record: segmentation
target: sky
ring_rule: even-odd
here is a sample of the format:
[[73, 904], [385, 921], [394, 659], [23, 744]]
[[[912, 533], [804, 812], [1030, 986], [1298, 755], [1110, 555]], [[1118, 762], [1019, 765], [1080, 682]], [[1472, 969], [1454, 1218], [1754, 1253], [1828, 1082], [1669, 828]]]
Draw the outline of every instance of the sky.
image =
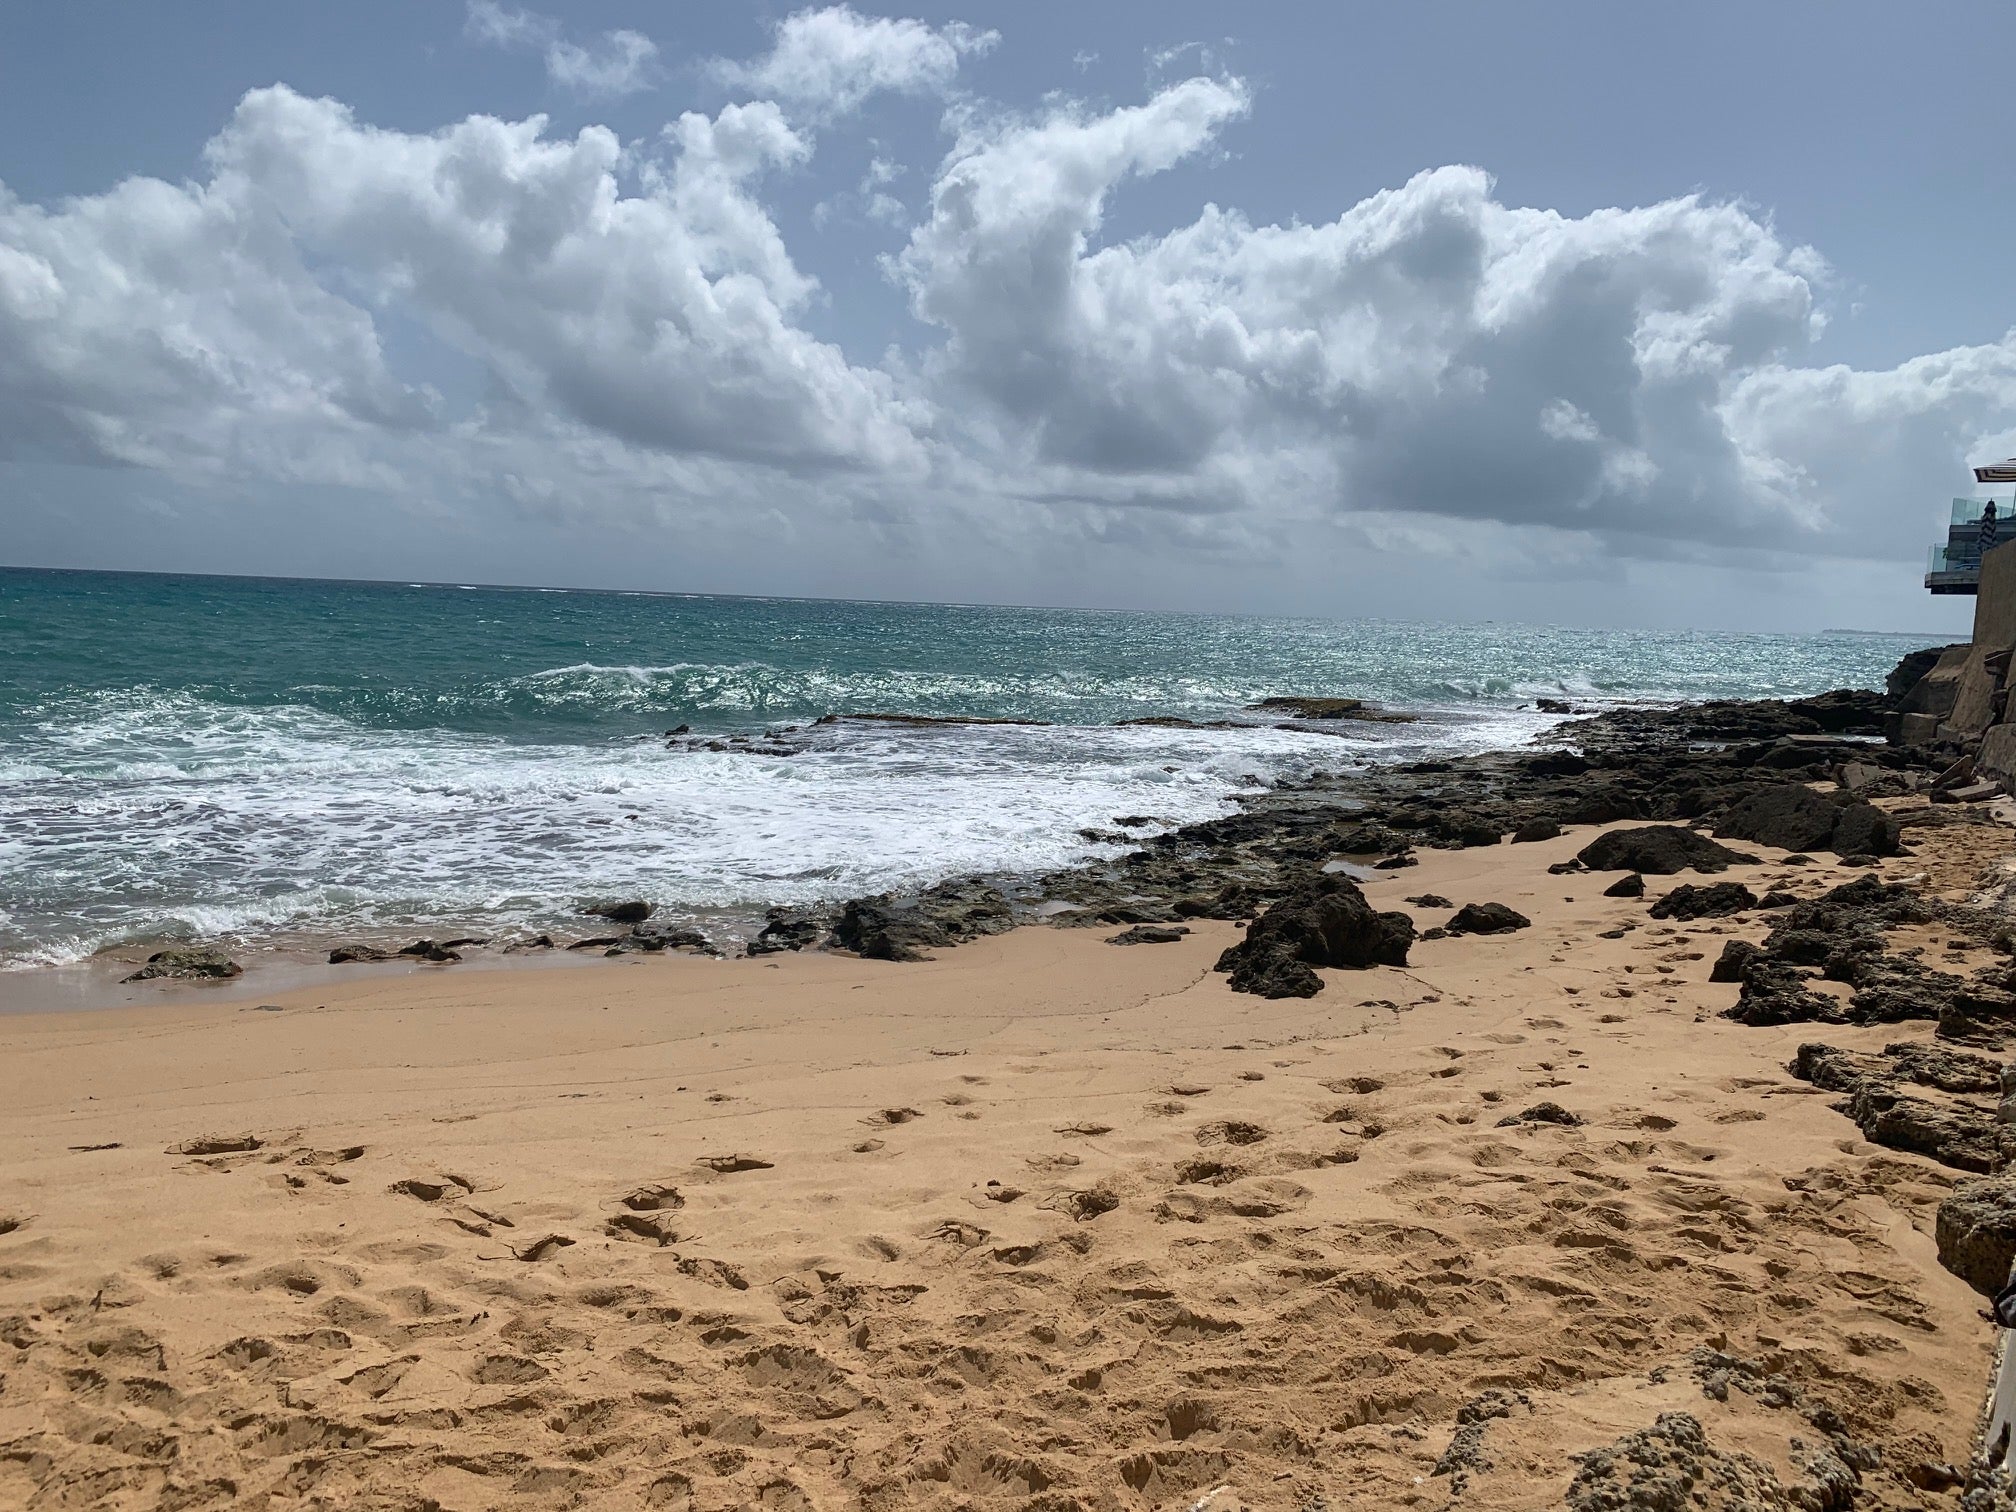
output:
[[1972, 603], [1924, 594], [1925, 557], [1973, 463], [2016, 454], [2016, 95], [1972, 66], [2016, 44], [2016, 8], [1996, 3], [1595, 3], [1209, 6], [1181, 0], [806, 8], [599, 0], [535, 10], [495, 0], [355, 0], [341, 7], [217, 0], [198, 8], [0, 0], [0, 562], [24, 565], [1655, 627], [1962, 631]]

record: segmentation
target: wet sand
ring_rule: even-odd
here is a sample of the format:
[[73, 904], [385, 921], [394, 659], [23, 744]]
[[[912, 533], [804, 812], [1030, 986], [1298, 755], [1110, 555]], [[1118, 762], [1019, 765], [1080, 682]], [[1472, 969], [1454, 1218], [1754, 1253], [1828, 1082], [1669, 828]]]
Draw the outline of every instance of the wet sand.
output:
[[[1699, 1420], [1715, 1453], [1793, 1488], [1812, 1483], [1822, 1410], [1881, 1461], [1861, 1471], [1860, 1507], [1948, 1505], [1923, 1467], [1964, 1463], [1991, 1342], [1976, 1296], [1935, 1261], [1931, 1214], [1958, 1173], [1872, 1144], [1785, 1065], [1803, 1038], [1859, 1049], [1930, 1036], [1932, 1026], [1744, 1028], [1716, 1017], [1737, 991], [1705, 980], [1724, 938], [1762, 936], [1765, 917], [1660, 925], [1639, 901], [1601, 898], [1608, 876], [1548, 876], [1595, 828], [1539, 844], [1440, 852], [1366, 886], [1378, 908], [1419, 893], [1510, 904], [1534, 921], [1518, 934], [1421, 942], [1408, 968], [1329, 972], [1313, 1000], [1234, 996], [1209, 966], [1237, 929], [1203, 922], [1180, 944], [1113, 947], [1095, 930], [1019, 929], [904, 966], [826, 954], [729, 961], [637, 957], [576, 971], [417, 969], [219, 998], [188, 988], [98, 1012], [0, 1016], [0, 1484], [0, 1506], [1128, 1508], [1563, 1507], [1581, 1455], [1677, 1411]], [[1767, 862], [1727, 876], [1811, 895], [1856, 873]], [[1582, 1122], [1499, 1124], [1544, 1100]], [[1944, 835], [1882, 872], [1926, 872]]]

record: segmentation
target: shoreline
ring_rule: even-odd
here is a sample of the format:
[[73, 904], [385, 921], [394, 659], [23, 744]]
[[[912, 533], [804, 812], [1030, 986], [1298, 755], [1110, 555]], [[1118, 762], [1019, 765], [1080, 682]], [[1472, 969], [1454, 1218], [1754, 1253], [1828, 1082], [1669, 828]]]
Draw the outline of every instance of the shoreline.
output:
[[[1191, 1506], [1311, 1506], [1558, 1508], [1600, 1489], [1586, 1452], [1635, 1443], [1681, 1414], [1703, 1437], [1659, 1445], [1702, 1477], [1812, 1494], [1848, 1475], [1871, 1507], [1951, 1504], [1929, 1485], [1964, 1456], [1989, 1352], [1978, 1296], [1937, 1264], [1931, 1216], [1962, 1171], [1866, 1141], [1825, 1092], [1784, 1070], [1808, 1039], [1876, 1058], [1888, 1042], [1934, 1043], [1930, 1023], [1738, 1025], [1722, 1015], [1740, 989], [1707, 980], [1720, 947], [1773, 917], [1647, 918], [1653, 895], [1715, 879], [1815, 896], [1845, 880], [1962, 866], [1974, 826], [1924, 832], [1918, 854], [1865, 867], [1797, 866], [1773, 848], [1715, 878], [1654, 877], [1647, 898], [1605, 897], [1606, 874], [1549, 872], [1624, 820], [1526, 844], [1432, 850], [1366, 884], [1367, 899], [1431, 926], [1447, 915], [1404, 894], [1510, 904], [1528, 929], [1422, 941], [1406, 966], [1329, 971], [1313, 999], [1234, 994], [1211, 966], [1238, 926], [1200, 918], [1173, 944], [1110, 947], [1100, 931], [1015, 928], [902, 964], [822, 951], [729, 961], [660, 958], [593, 973], [452, 968], [275, 993], [280, 1012], [190, 994], [174, 1004], [0, 1017], [18, 1096], [0, 1114], [0, 1306], [14, 1347], [0, 1404], [0, 1497], [93, 1483], [100, 1506], [207, 1505], [237, 1497], [528, 1506]], [[1976, 962], [1995, 956], [1948, 925], [1899, 938]]]
[[[991, 894], [1001, 916], [984, 927], [1057, 922], [1067, 911], [1117, 903], [1112, 881], [1158, 847], [1183, 846], [1258, 811], [1303, 809], [1326, 817], [1404, 798], [1430, 774], [1456, 773], [1516, 792], [1528, 758], [1594, 741], [1598, 748], [1650, 735], [1672, 759], [1688, 708], [1787, 709], [1816, 700], [1764, 699], [1705, 705], [1622, 703], [1597, 713], [1565, 703], [1539, 711], [1556, 722], [1519, 743], [1466, 753], [1376, 759], [1376, 748], [1351, 751], [1354, 767], [1249, 786], [1227, 783], [1220, 799], [1231, 811], [1216, 818], [1174, 825], [1150, 815], [1125, 821], [1149, 831], [1138, 835], [1115, 823], [1077, 833], [1108, 851], [1053, 870], [974, 872], [954, 870], [936, 882], [821, 902], [698, 909], [673, 905], [627, 949], [655, 950], [667, 923], [702, 932], [716, 949], [731, 955], [766, 945], [764, 921], [788, 920], [793, 940], [810, 928], [825, 937], [847, 909], [862, 902], [912, 907], [947, 889], [957, 899], [979, 891]], [[538, 958], [532, 925], [504, 925], [472, 915], [444, 913], [424, 922], [348, 930], [296, 927], [250, 935], [159, 935], [108, 945], [79, 960], [0, 969], [0, 1013], [16, 1002], [40, 1004], [106, 995], [104, 976], [143, 964], [154, 950], [216, 947], [238, 954], [248, 976], [268, 983], [324, 979], [316, 959], [340, 945], [361, 944], [396, 955], [412, 940], [484, 932], [481, 959], [496, 964]], [[1331, 736], [1434, 717], [1368, 706], [1351, 699], [1283, 698], [1251, 706], [1239, 728], [1278, 728]], [[984, 717], [843, 715], [731, 737], [754, 750], [784, 750], [791, 738], [834, 723], [967, 726], [1023, 723]], [[574, 940], [624, 933], [580, 915], [546, 925], [561, 949]], [[1389, 846], [1452, 843], [1432, 826], [1381, 836]], [[722, 738], [671, 731], [666, 741], [673, 749], [721, 748]], [[1210, 730], [1212, 724], [1158, 716], [1122, 722]], [[1862, 733], [1840, 736], [1843, 744], [1881, 739], [1866, 723]], [[1349, 714], [1315, 712], [1315, 705], [1351, 705]], [[1290, 724], [1270, 723], [1269, 712], [1294, 714]], [[367, 965], [353, 962], [330, 970], [355, 973]], [[239, 977], [236, 992], [263, 990]], [[1458, 844], [1482, 843], [1472, 835], [1455, 837]], [[955, 924], [951, 937], [969, 937]]]

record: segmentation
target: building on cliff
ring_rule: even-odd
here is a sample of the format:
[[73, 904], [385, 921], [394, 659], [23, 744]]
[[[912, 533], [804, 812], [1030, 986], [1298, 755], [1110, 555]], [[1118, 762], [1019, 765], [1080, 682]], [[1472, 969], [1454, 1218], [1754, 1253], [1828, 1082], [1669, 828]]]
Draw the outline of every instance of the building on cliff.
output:
[[[1909, 745], [1946, 744], [1973, 758], [1978, 775], [2000, 782], [2006, 790], [2016, 786], [2016, 723], [2012, 723], [2010, 664], [2016, 649], [2016, 524], [2016, 507], [1989, 499], [1955, 500], [1947, 545], [1935, 549], [1925, 585], [1934, 594], [1970, 594], [1977, 597], [1971, 641], [1921, 654], [1924, 672], [1899, 701], [1892, 737]], [[1988, 488], [2016, 481], [2016, 460], [1974, 468], [1976, 481]]]

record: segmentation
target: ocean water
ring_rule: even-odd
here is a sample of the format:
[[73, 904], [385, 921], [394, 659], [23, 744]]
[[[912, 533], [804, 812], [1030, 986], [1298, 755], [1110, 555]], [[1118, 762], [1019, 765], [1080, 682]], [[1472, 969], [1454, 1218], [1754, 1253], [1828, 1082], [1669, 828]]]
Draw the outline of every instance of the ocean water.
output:
[[[575, 927], [585, 897], [638, 894], [731, 937], [745, 932], [767, 904], [841, 897], [963, 873], [1041, 870], [1103, 853], [1076, 832], [1139, 813], [1173, 825], [1228, 812], [1239, 789], [1287, 775], [1517, 743], [1554, 723], [1531, 706], [1542, 695], [1593, 705], [1872, 686], [1920, 636], [1692, 634], [714, 597], [504, 588], [0, 570], [0, 968], [72, 962], [109, 946], [218, 935], [244, 947], [315, 945], [336, 936]], [[1151, 714], [1224, 719], [1263, 695], [1349, 694], [1422, 715], [1414, 725], [1346, 724], [1333, 736], [1252, 726], [1204, 732], [1115, 725]], [[722, 736], [806, 725], [823, 714], [893, 712], [1044, 721], [916, 728], [845, 721], [811, 728], [796, 756], [667, 748], [671, 727]]]

